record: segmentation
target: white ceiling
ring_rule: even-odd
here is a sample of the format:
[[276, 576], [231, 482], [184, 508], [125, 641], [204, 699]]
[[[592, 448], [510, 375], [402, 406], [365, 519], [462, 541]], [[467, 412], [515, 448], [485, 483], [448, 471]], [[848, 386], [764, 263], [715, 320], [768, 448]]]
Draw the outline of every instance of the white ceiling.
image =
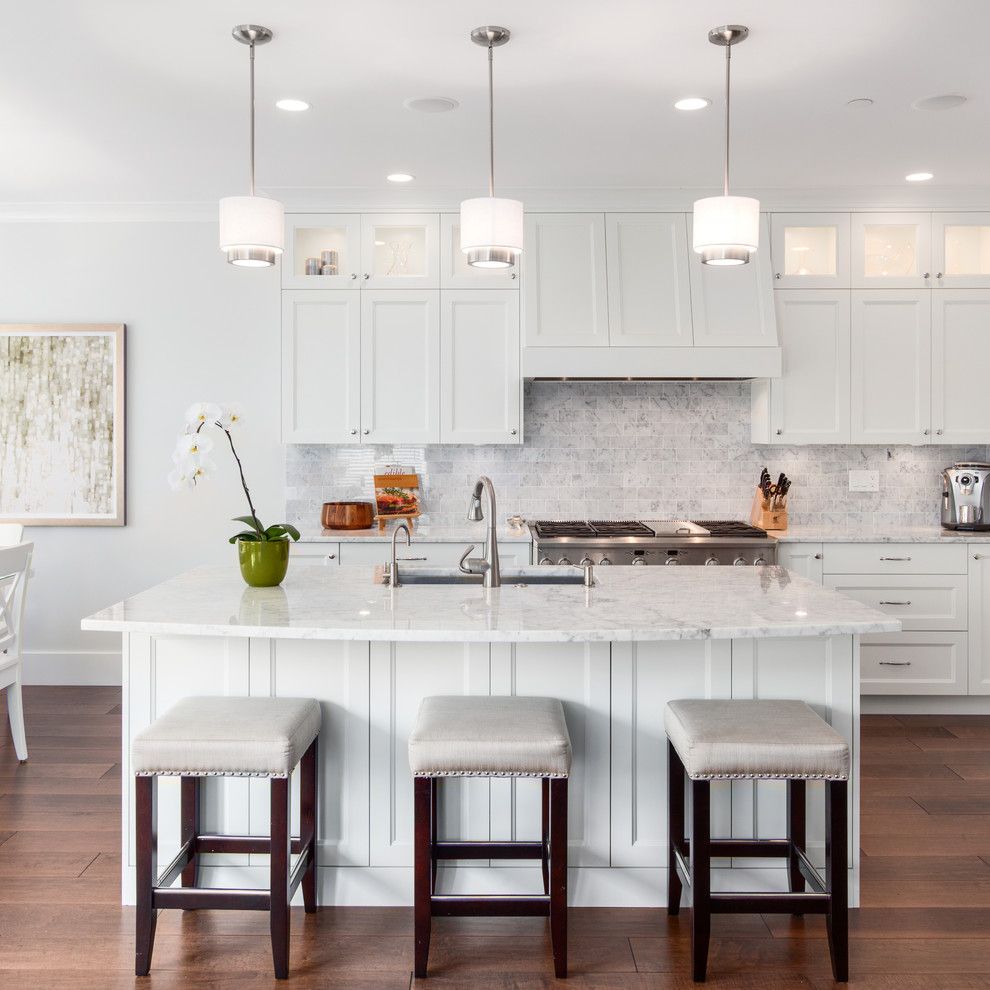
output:
[[[497, 178], [502, 191], [617, 189], [714, 189], [720, 181], [722, 52], [707, 43], [707, 29], [727, 21], [748, 24], [752, 35], [733, 57], [734, 186], [744, 188], [792, 190], [902, 187], [906, 172], [929, 169], [937, 176], [930, 190], [990, 186], [990, 62], [985, 53], [990, 7], [986, 0], [732, 0], [447, 0], [281, 0], [29, 0], [5, 6], [5, 44], [0, 66], [0, 203], [207, 202], [246, 190], [246, 50], [229, 38], [232, 25], [247, 20], [271, 26], [276, 40], [258, 52], [258, 183], [289, 202], [382, 196], [393, 202], [485, 192], [487, 163], [485, 54], [467, 40], [475, 25], [498, 22], [513, 30], [512, 42], [496, 53]], [[452, 113], [428, 116], [404, 109], [404, 98], [454, 96], [462, 105]], [[942, 114], [913, 110], [913, 100], [940, 93], [964, 93], [970, 102]], [[684, 113], [671, 108], [676, 97], [700, 94], [716, 101], [707, 111]], [[314, 108], [300, 115], [277, 111], [275, 98], [304, 97]], [[383, 176], [398, 169], [415, 174], [417, 182], [397, 191]], [[850, 110], [845, 101], [867, 95], [876, 101], [869, 110]]]

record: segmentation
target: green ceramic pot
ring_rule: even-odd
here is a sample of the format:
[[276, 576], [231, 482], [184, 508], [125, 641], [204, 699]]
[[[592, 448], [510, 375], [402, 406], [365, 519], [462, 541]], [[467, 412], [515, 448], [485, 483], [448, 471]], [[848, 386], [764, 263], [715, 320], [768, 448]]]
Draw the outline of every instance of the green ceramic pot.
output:
[[274, 587], [279, 585], [285, 577], [288, 568], [290, 545], [288, 540], [265, 542], [243, 541], [237, 543], [241, 571], [243, 578], [248, 585], [254, 587]]

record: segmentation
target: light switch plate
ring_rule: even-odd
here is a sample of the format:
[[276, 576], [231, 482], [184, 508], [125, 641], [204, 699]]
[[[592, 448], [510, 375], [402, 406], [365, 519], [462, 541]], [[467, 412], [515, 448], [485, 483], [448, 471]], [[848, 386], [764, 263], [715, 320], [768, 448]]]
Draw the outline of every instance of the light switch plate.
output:
[[854, 492], [879, 492], [879, 471], [857, 470], [851, 470], [848, 472], [849, 478], [849, 491]]

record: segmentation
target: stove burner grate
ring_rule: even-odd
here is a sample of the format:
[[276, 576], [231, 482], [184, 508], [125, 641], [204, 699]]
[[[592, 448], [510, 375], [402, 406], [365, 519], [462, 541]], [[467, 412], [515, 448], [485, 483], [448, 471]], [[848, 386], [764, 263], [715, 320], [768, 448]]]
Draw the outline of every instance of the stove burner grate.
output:
[[693, 520], [694, 524], [708, 530], [713, 537], [767, 538], [767, 531], [740, 521], [728, 520]]

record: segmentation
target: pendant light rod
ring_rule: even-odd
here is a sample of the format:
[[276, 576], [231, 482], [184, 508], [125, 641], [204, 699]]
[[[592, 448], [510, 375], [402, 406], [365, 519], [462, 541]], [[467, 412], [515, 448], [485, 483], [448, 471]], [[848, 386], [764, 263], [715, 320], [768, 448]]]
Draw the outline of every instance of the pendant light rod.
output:
[[252, 197], [256, 195], [255, 166], [255, 46], [266, 44], [272, 40], [273, 32], [267, 27], [251, 24], [242, 24], [233, 28], [232, 33], [233, 39], [249, 47], [249, 137], [250, 193]]
[[254, 196], [256, 191], [255, 176], [256, 172], [255, 159], [255, 47], [253, 40], [249, 47], [249, 74], [250, 78], [249, 89], [249, 114], [250, 122], [249, 131], [250, 153], [250, 195]]
[[493, 75], [494, 47], [489, 42], [488, 51], [488, 74], [489, 96], [489, 163], [490, 167], [489, 186], [489, 197], [495, 197], [494, 172], [494, 140]]
[[723, 196], [729, 196], [730, 152], [730, 93], [731, 71], [731, 47], [743, 41], [748, 37], [749, 31], [747, 27], [740, 25], [724, 25], [711, 30], [708, 36], [710, 43], [726, 48], [725, 69], [725, 102], [724, 135], [723, 188]]
[[[725, 51], [725, 111], [724, 136], [723, 195], [729, 196], [730, 150], [730, 87], [731, 65], [731, 46], [726, 46]], [[252, 170], [253, 168], [253, 148], [252, 150]], [[253, 73], [252, 75], [252, 93], [253, 91]], [[253, 173], [252, 175], [252, 192], [253, 190]], [[252, 48], [252, 62], [253, 60], [253, 46]]]

